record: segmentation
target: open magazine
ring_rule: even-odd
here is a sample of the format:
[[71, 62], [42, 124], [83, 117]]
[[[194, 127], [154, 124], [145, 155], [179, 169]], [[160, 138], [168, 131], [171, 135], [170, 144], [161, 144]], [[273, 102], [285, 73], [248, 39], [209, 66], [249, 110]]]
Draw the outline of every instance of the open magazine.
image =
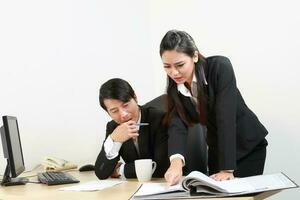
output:
[[173, 186], [169, 186], [165, 183], [144, 183], [134, 195], [133, 199], [171, 199], [209, 197], [214, 197], [235, 196], [247, 194], [251, 194], [266, 191], [275, 190], [279, 190], [298, 187], [299, 186], [292, 181], [284, 173], [279, 173], [267, 175], [260, 175], [242, 178], [236, 178], [232, 180], [220, 181], [216, 181], [202, 173], [197, 171], [190, 172], [190, 174], [183, 178], [180, 184]]

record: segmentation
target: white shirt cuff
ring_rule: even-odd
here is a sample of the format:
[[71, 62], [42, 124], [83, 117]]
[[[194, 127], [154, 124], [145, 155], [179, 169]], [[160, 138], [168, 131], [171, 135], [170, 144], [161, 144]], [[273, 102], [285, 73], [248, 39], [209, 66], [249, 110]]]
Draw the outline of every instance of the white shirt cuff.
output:
[[122, 143], [120, 142], [114, 142], [110, 136], [111, 135], [109, 135], [104, 143], [104, 148], [106, 155], [107, 159], [111, 160], [115, 158], [119, 155], [119, 151], [122, 145]]
[[169, 159], [170, 159], [170, 163], [174, 158], [180, 158], [182, 160], [183, 164], [184, 167], [185, 165], [185, 161], [184, 157], [180, 154], [173, 154], [175, 155], [171, 155]]

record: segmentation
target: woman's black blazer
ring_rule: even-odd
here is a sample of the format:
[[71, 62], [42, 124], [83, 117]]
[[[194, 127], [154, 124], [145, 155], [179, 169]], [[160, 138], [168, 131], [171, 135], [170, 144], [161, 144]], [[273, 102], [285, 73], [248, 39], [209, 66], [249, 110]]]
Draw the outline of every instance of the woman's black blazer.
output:
[[[263, 141], [268, 132], [255, 115], [246, 105], [239, 91], [236, 86], [236, 80], [232, 66], [228, 58], [220, 56], [206, 57], [206, 63], [202, 65], [208, 85], [205, 86], [208, 95], [207, 116], [207, 138], [209, 157], [213, 162], [210, 170], [217, 170], [236, 169], [236, 161], [242, 158], [251, 152], [259, 143]], [[171, 120], [168, 131], [169, 137], [169, 156], [178, 153], [185, 156], [186, 150], [187, 126], [176, 113], [174, 113]], [[178, 94], [189, 117], [195, 121], [199, 121], [199, 113], [189, 97], [184, 96], [178, 92]], [[202, 76], [200, 69], [195, 69], [196, 77]], [[199, 80], [196, 84], [202, 84]]]

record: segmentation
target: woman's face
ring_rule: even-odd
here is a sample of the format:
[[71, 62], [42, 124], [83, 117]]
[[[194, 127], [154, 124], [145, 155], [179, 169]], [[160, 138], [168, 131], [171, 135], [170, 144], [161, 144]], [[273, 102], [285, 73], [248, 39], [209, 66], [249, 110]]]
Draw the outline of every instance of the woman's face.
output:
[[164, 51], [164, 52], [161, 57], [164, 67], [165, 71], [169, 77], [173, 80], [178, 84], [181, 84], [186, 82], [189, 84], [191, 84], [193, 76], [193, 72], [195, 67], [195, 63], [193, 63], [198, 61], [198, 57], [196, 52], [194, 57], [191, 57], [184, 53], [178, 52], [175, 50], [167, 50], [169, 51]]

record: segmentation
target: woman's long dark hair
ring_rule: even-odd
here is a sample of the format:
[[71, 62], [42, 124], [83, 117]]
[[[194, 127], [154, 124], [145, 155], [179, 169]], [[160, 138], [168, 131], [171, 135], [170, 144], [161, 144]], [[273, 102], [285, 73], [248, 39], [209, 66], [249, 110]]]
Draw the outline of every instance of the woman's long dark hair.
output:
[[[204, 68], [206, 65], [205, 57], [201, 55], [192, 37], [187, 33], [183, 31], [175, 30], [171, 30], [166, 33], [161, 42], [160, 47], [160, 57], [166, 51], [176, 50], [178, 52], [183, 53], [193, 58], [197, 50], [198, 54], [198, 60], [195, 64], [195, 74], [197, 79], [197, 83], [198, 97], [197, 95], [198, 104], [199, 118], [198, 122], [206, 125], [207, 97], [207, 93], [205, 90], [205, 86], [203, 77], [204, 75]], [[191, 124], [196, 122], [188, 115], [188, 111], [184, 108], [178, 91], [176, 82], [174, 81], [168, 76], [167, 79], [167, 112], [165, 117], [164, 122], [169, 123], [174, 112], [178, 112], [177, 113], [187, 126], [190, 126]]]

